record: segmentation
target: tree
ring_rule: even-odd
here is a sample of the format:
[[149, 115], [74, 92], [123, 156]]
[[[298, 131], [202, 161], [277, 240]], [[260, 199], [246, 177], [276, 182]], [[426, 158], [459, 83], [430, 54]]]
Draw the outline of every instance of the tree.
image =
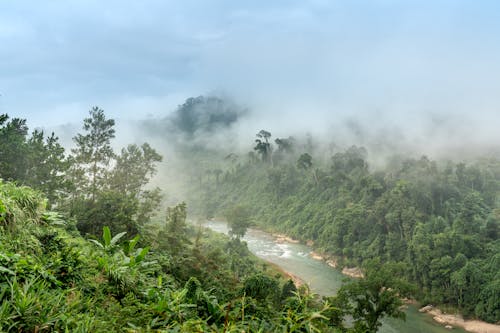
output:
[[90, 199], [79, 200], [74, 206], [72, 213], [77, 217], [77, 227], [81, 234], [86, 234], [94, 236], [98, 235], [105, 225], [117, 232], [127, 232], [127, 237], [132, 237], [138, 233], [138, 224], [136, 219], [138, 208], [138, 202], [129, 196], [113, 191], [99, 191], [94, 200]]
[[213, 170], [212, 171], [213, 175], [214, 174], [216, 180], [216, 184], [219, 185], [220, 177], [220, 176], [223, 172], [224, 171], [218, 168], [217, 168]]
[[274, 140], [277, 146], [277, 151], [273, 154], [272, 159], [273, 164], [278, 164], [284, 162], [288, 156], [290, 156], [294, 153], [296, 140], [291, 136], [287, 138], [278, 138]]
[[26, 176], [27, 152], [26, 138], [28, 131], [25, 119], [14, 118], [8, 121], [9, 117], [7, 114], [0, 114], [0, 178], [7, 180], [15, 180], [23, 182]]
[[108, 169], [110, 162], [114, 155], [111, 145], [111, 139], [115, 137], [115, 132], [114, 128], [115, 122], [112, 118], [107, 120], [103, 110], [97, 107], [93, 107], [89, 112], [90, 117], [84, 119], [84, 123], [83, 128], [86, 134], [78, 134], [73, 139], [76, 144], [76, 148], [72, 150], [75, 164], [73, 172], [82, 176], [80, 179], [76, 179], [76, 189], [82, 193], [84, 197], [89, 198], [94, 202], [99, 188], [103, 188], [108, 174]]
[[491, 240], [495, 240], [499, 238], [500, 234], [500, 226], [499, 222], [496, 217], [492, 216], [490, 216], [487, 221], [484, 227], [483, 234], [485, 238]]
[[23, 184], [29, 185], [44, 192], [47, 196], [49, 200], [49, 204], [53, 204], [57, 200], [61, 193], [67, 191], [67, 184], [64, 178], [64, 173], [68, 170], [68, 165], [64, 153], [64, 148], [59, 144], [58, 139], [53, 132], [49, 137], [45, 138], [43, 131], [35, 130], [29, 139], [27, 139], [28, 128], [25, 119], [13, 118], [10, 122], [7, 114], [0, 115], [0, 177], [9, 180], [13, 180]]
[[166, 120], [170, 123], [168, 127], [175, 132], [179, 132], [184, 134], [184, 139], [193, 139], [196, 133], [211, 133], [221, 129], [229, 128], [232, 124], [236, 122], [245, 111], [240, 108], [229, 101], [213, 96], [203, 97], [205, 96], [197, 96], [199, 97], [186, 99], [185, 103], [177, 107], [177, 110]]
[[275, 139], [275, 142], [278, 146], [278, 151], [284, 153], [293, 153], [294, 150], [295, 140], [294, 138], [290, 136], [291, 137], [285, 138], [279, 138]]
[[354, 320], [354, 328], [355, 332], [375, 333], [382, 324], [381, 319], [386, 316], [402, 319], [405, 319], [405, 314], [401, 309], [402, 304], [401, 296], [407, 296], [412, 286], [397, 277], [396, 271], [400, 269], [393, 265], [383, 265], [378, 261], [372, 261], [367, 266], [364, 278], [353, 280], [342, 286], [338, 293], [339, 298]]
[[148, 183], [150, 179], [156, 172], [156, 163], [161, 162], [162, 158], [148, 143], [144, 143], [141, 147], [134, 144], [128, 146], [122, 150], [120, 155], [116, 157], [116, 164], [111, 173], [110, 180], [111, 189], [129, 195], [136, 197], [138, 197], [143, 187]]
[[65, 175], [70, 165], [64, 153], [64, 148], [59, 144], [58, 140], [53, 131], [44, 141], [44, 131], [35, 130], [28, 141], [27, 146], [28, 155], [27, 168], [26, 183], [44, 192], [49, 200], [49, 204], [57, 203], [63, 194], [69, 191], [69, 185]]
[[90, 117], [84, 120], [85, 135], [79, 133], [74, 139], [78, 146], [73, 151], [72, 161], [73, 165], [69, 175], [74, 184], [73, 195], [71, 202], [71, 213], [78, 218], [78, 229], [84, 233], [96, 234], [106, 225], [117, 231], [126, 231], [128, 236], [132, 237], [139, 232], [142, 226], [149, 221], [153, 213], [159, 205], [162, 198], [160, 188], [143, 189], [156, 172], [156, 164], [163, 159], [147, 142], [140, 146], [132, 144], [121, 150], [121, 154], [116, 156], [111, 147], [111, 140], [114, 136], [114, 120], [106, 118], [102, 109], [95, 107], [90, 112]]
[[167, 208], [167, 214], [164, 227], [162, 231], [160, 231], [158, 239], [164, 240], [160, 246], [161, 247], [169, 251], [174, 257], [178, 254], [183, 251], [184, 246], [189, 243], [187, 235], [187, 226], [186, 222], [187, 212], [187, 205], [183, 202], [176, 206]]
[[289, 297], [293, 297], [294, 295], [297, 291], [295, 284], [292, 279], [289, 279], [283, 284], [280, 297], [281, 302], [284, 303]]
[[338, 172], [350, 173], [354, 169], [366, 170], [368, 166], [366, 160], [367, 150], [362, 147], [352, 146], [341, 153], [336, 153], [332, 158], [332, 170]]
[[256, 144], [254, 148], [261, 156], [262, 161], [272, 163], [271, 152], [271, 145], [269, 142], [269, 138], [271, 137], [271, 133], [267, 131], [263, 130], [261, 130], [260, 132], [255, 135], [259, 138], [255, 140]]
[[269, 185], [269, 191], [275, 195], [276, 199], [280, 200], [286, 196], [293, 194], [296, 190], [299, 183], [299, 179], [297, 169], [290, 165], [286, 166], [273, 168], [268, 171]]
[[483, 318], [487, 321], [493, 323], [498, 323], [498, 319], [500, 318], [500, 299], [498, 296], [500, 293], [500, 278], [497, 277], [487, 284], [482, 288], [480, 296], [475, 307], [475, 314]]
[[225, 214], [226, 219], [230, 228], [229, 234], [234, 237], [238, 239], [243, 238], [248, 228], [251, 224], [251, 214], [248, 208], [240, 205], [236, 205], [227, 210]]
[[279, 287], [277, 280], [271, 278], [261, 273], [257, 273], [247, 278], [244, 282], [243, 291], [247, 297], [251, 297], [262, 302], [268, 300], [275, 301], [278, 299]]
[[297, 167], [300, 169], [307, 170], [312, 167], [312, 156], [307, 153], [305, 153], [301, 155], [297, 161]]
[[136, 227], [140, 227], [149, 221], [154, 211], [158, 208], [162, 198], [161, 191], [158, 187], [148, 190], [143, 189], [156, 172], [156, 163], [161, 162], [163, 158], [147, 142], [140, 146], [133, 144], [128, 146], [122, 150], [120, 155], [116, 157], [116, 164], [110, 175], [110, 190], [119, 193], [123, 196], [127, 196], [137, 209], [134, 218]]

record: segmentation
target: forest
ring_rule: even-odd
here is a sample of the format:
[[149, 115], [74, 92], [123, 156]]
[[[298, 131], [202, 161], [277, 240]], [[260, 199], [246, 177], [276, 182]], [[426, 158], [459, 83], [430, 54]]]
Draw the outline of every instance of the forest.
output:
[[500, 333], [500, 42], [500, 1], [434, 0], [157, 1], [159, 0], [0, 1], [0, 332], [67, 332], [376, 333]]
[[311, 138], [304, 140], [289, 137], [273, 139], [270, 131], [261, 130], [256, 135], [252, 150], [243, 155], [228, 155], [224, 173], [210, 171], [198, 188], [206, 192], [195, 208], [207, 217], [224, 216], [224, 211], [238, 204], [251, 211], [252, 223], [259, 228], [286, 234], [305, 243], [313, 244], [315, 249], [340, 267], [362, 267], [375, 260], [382, 267], [398, 267], [394, 272], [399, 278], [417, 287], [414, 298], [426, 304], [435, 304], [456, 310], [470, 318], [478, 318], [493, 323], [500, 322], [500, 207], [498, 197], [500, 189], [500, 160], [490, 157], [464, 162], [446, 160], [434, 161], [425, 156], [417, 157], [401, 155], [389, 156], [384, 166], [370, 167], [369, 152], [361, 146], [338, 147], [325, 158], [325, 150], [311, 143]]
[[[227, 171], [211, 185], [219, 187], [221, 195], [202, 205], [211, 209], [211, 215], [223, 210], [231, 228], [230, 237], [221, 236], [188, 221], [188, 205], [183, 202], [165, 208], [161, 189], [150, 184], [163, 157], [148, 143], [130, 144], [116, 153], [111, 144], [115, 136], [115, 121], [107, 117], [102, 109], [94, 107], [83, 121], [82, 131], [73, 137], [73, 148], [67, 152], [54, 132], [48, 135], [41, 130], [29, 131], [27, 120], [1, 115], [0, 123], [0, 330], [8, 332], [108, 332], [112, 331], [151, 332], [376, 332], [385, 316], [404, 318], [402, 297], [413, 295], [415, 288], [399, 275], [400, 267], [389, 263], [380, 269], [378, 261], [364, 258], [365, 278], [348, 282], [333, 297], [320, 297], [310, 292], [306, 286], [297, 287], [282, 272], [253, 256], [242, 239], [249, 225], [259, 217], [272, 218], [277, 228], [280, 220], [266, 212], [270, 203], [256, 202], [257, 187], [244, 193], [233, 191], [254, 172], [281, 174], [282, 170], [288, 170], [305, 188], [316, 189], [310, 169], [285, 164], [266, 167], [271, 156], [264, 154], [262, 162], [255, 161]], [[281, 188], [287, 195], [267, 192], [258, 194], [284, 204], [293, 188]], [[461, 255], [465, 264], [485, 265], [479, 256], [469, 259], [467, 252]], [[493, 237], [495, 223], [489, 225], [483, 237]], [[203, 216], [195, 210], [202, 202], [193, 200], [193, 216]], [[483, 313], [488, 313], [489, 299], [480, 293], [485, 300]], [[495, 243], [482, 244], [478, 251], [485, 251]], [[266, 177], [263, 182], [251, 182], [256, 186], [268, 186]], [[471, 296], [463, 294], [463, 307]], [[233, 200], [225, 200], [222, 194], [233, 195]], [[207, 186], [192, 191], [200, 194]], [[262, 204], [259, 210], [249, 204]], [[353, 253], [359, 250], [353, 245]]]

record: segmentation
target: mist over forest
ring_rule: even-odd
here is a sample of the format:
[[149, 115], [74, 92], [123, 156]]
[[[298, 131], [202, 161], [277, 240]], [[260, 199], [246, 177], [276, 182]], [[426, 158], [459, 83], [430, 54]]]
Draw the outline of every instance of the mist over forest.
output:
[[500, 86], [500, 4], [494, 1], [299, 0], [281, 1], [98, 1], [40, 2], [28, 0], [0, 2], [0, 317], [0, 332], [211, 332], [440, 333], [447, 332], [500, 333]]
[[[499, 138], [496, 130], [494, 117], [484, 117], [480, 114], [475, 117], [449, 112], [434, 113], [392, 114], [383, 110], [373, 111], [365, 110], [360, 113], [352, 114], [333, 109], [328, 112], [320, 112], [316, 109], [307, 105], [300, 106], [303, 110], [288, 111], [289, 105], [286, 101], [282, 107], [277, 106], [275, 112], [268, 112], [250, 107], [226, 95], [202, 95], [179, 101], [176, 107], [162, 109], [159, 115], [141, 119], [117, 118], [117, 137], [114, 143], [116, 149], [127, 142], [152, 142], [156, 148], [163, 153], [171, 167], [177, 166], [182, 158], [178, 152], [188, 149], [196, 149], [207, 150], [216, 155], [225, 156], [232, 153], [243, 156], [252, 151], [255, 134], [262, 129], [270, 131], [274, 138], [283, 137], [293, 137], [300, 146], [313, 145], [316, 155], [325, 162], [335, 153], [354, 145], [361, 146], [367, 149], [367, 158], [372, 169], [386, 166], [389, 160], [395, 156], [417, 158], [424, 156], [443, 162], [448, 160], [459, 161], [469, 161], [481, 158], [498, 157], [500, 153]], [[66, 148], [72, 147], [71, 139], [78, 130], [78, 124], [70, 122], [64, 125], [45, 127], [46, 131], [55, 131]]]
[[[500, 153], [496, 138], [497, 131], [489, 132], [487, 124], [479, 117], [472, 121], [451, 112], [447, 115], [417, 114], [391, 118], [388, 113], [381, 112], [365, 113], [355, 116], [340, 113], [324, 114], [312, 111], [310, 116], [303, 117], [309, 112], [298, 113], [300, 117], [294, 117], [294, 112], [285, 109], [269, 114], [249, 107], [226, 95], [201, 95], [183, 100], [175, 107], [162, 112], [160, 116], [137, 119], [117, 118], [116, 123], [117, 133], [112, 145], [117, 150], [131, 142], [139, 144], [149, 142], [165, 158], [158, 165], [158, 172], [152, 177], [152, 185], [161, 187], [167, 204], [172, 205], [191, 197], [193, 179], [210, 178], [210, 172], [217, 170], [224, 172], [258, 157], [255, 147], [256, 134], [262, 129], [271, 132], [270, 149], [277, 154], [277, 163], [282, 158], [293, 164], [303, 152], [313, 156], [315, 167], [328, 168], [334, 155], [345, 151], [353, 146], [364, 149], [363, 157], [369, 170], [373, 172], [395, 168], [406, 160], [430, 159], [442, 169], [449, 163], [476, 163], [482, 160], [497, 159]], [[73, 147], [72, 137], [78, 130], [78, 124], [69, 123], [62, 126], [52, 127], [60, 137], [63, 145], [69, 150]], [[289, 139], [292, 146], [289, 154], [284, 154], [275, 139]]]

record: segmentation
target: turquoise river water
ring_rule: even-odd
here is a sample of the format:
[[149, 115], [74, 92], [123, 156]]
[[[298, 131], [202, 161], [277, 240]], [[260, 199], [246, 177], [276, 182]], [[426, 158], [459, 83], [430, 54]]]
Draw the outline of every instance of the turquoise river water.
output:
[[[259, 230], [249, 229], [244, 238], [251, 252], [263, 259], [276, 265], [306, 282], [310, 287], [313, 292], [322, 295], [334, 295], [340, 287], [345, 276], [338, 271], [320, 260], [313, 259], [311, 256], [312, 249], [306, 245], [286, 242], [276, 242], [276, 238], [268, 233]], [[428, 315], [419, 313], [415, 306], [409, 306], [406, 312], [406, 321], [397, 320], [389, 318], [385, 320], [383, 325], [379, 331], [381, 333], [443, 333], [451, 331], [434, 322], [432, 318]], [[227, 234], [228, 230], [226, 223], [215, 221], [208, 221], [205, 226], [215, 231]], [[466, 333], [466, 331], [455, 327], [451, 332], [460, 333]]]

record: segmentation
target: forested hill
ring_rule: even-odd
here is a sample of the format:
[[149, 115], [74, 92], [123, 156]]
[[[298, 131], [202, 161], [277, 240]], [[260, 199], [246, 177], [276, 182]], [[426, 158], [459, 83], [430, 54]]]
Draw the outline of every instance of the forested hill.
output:
[[253, 151], [227, 165], [223, 173], [208, 175], [203, 183], [204, 197], [199, 203], [199, 211], [208, 216], [221, 215], [230, 207], [243, 205], [251, 212], [255, 224], [262, 228], [275, 230], [306, 242], [313, 241], [315, 248], [337, 258], [341, 265], [362, 265], [369, 260], [376, 259], [383, 263], [400, 265], [402, 278], [419, 286], [418, 298], [426, 303], [451, 305], [466, 315], [476, 317], [494, 323], [500, 321], [500, 205], [498, 197], [500, 190], [500, 160], [489, 158], [467, 163], [447, 161], [433, 161], [426, 157], [416, 158], [391, 157], [384, 168], [372, 169], [368, 162], [366, 149], [354, 147], [332, 153], [324, 164], [325, 154], [301, 144], [292, 138], [272, 140], [270, 131], [260, 131], [257, 135]]
[[[0, 331], [7, 332], [307, 332], [357, 333], [376, 332], [385, 316], [403, 318], [401, 295], [410, 295], [412, 288], [394, 273], [399, 267], [374, 268], [368, 271], [365, 279], [353, 281], [341, 288], [337, 296], [321, 299], [304, 287], [298, 288], [280, 272], [252, 256], [244, 242], [240, 241], [247, 228], [240, 219], [230, 224], [231, 238], [215, 235], [202, 228], [187, 225], [187, 204], [180, 203], [173, 207], [162, 208], [162, 189], [148, 185], [162, 156], [148, 143], [126, 145], [117, 154], [110, 145], [115, 135], [114, 120], [107, 118], [102, 109], [94, 107], [83, 121], [82, 131], [73, 137], [75, 146], [69, 153], [60, 145], [56, 134], [45, 135], [42, 131], [29, 132], [26, 120], [0, 114]], [[236, 218], [241, 210], [234, 209]]]

